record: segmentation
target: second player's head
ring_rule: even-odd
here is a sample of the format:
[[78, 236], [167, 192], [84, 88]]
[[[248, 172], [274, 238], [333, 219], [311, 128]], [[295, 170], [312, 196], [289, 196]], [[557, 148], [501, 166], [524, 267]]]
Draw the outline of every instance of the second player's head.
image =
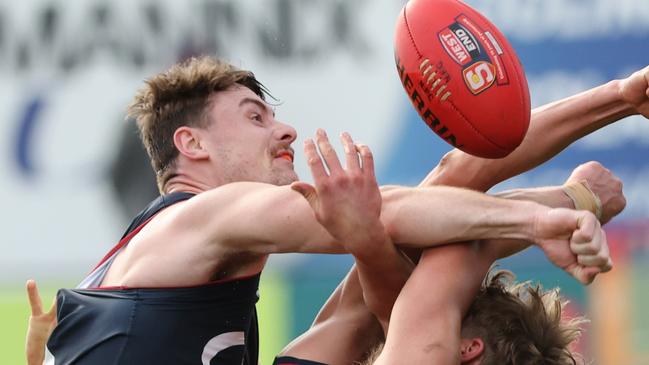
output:
[[169, 182], [176, 180], [204, 189], [208, 189], [234, 181], [254, 181], [282, 185], [297, 180], [292, 164], [293, 152], [289, 145], [297, 138], [293, 128], [276, 120], [273, 110], [265, 100], [266, 90], [251, 72], [238, 69], [230, 64], [211, 57], [189, 59], [148, 80], [138, 92], [129, 108], [129, 115], [137, 120], [142, 141], [149, 155], [161, 192], [167, 192]]
[[513, 283], [513, 274], [507, 271], [500, 271], [487, 278], [485, 284], [471, 306], [463, 322], [462, 333], [461, 359], [463, 364], [499, 365], [508, 364], [550, 364], [554, 365], [575, 364], [576, 360], [570, 349], [571, 344], [580, 336], [580, 325], [584, 323], [584, 319], [578, 318], [569, 320], [562, 317], [564, 305], [557, 289], [545, 291], [539, 286], [533, 286], [528, 283]]

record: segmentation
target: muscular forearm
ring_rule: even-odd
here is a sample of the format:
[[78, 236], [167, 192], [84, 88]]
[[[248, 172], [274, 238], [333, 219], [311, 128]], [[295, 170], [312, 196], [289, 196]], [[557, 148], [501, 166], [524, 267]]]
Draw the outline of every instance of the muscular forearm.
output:
[[397, 188], [384, 191], [382, 217], [383, 223], [395, 243], [416, 247], [428, 247], [440, 244], [477, 239], [502, 238], [528, 240], [532, 238], [532, 224], [536, 216], [548, 208], [532, 202], [514, 201], [492, 197], [474, 191], [443, 186], [426, 188]]
[[430, 173], [421, 184], [430, 186], [433, 182], [456, 186], [463, 186], [483, 191], [502, 181], [531, 169], [550, 159], [576, 140], [615, 121], [638, 112], [633, 107], [620, 98], [620, 81], [616, 80], [568, 98], [534, 109], [528, 131], [521, 145], [506, 158], [493, 160], [478, 158], [454, 149], [445, 156], [439, 166]]
[[[532, 201], [553, 208], [565, 208], [574, 209], [573, 201], [566, 195], [560, 186], [547, 187], [520, 189], [515, 189], [502, 192], [494, 195], [502, 198], [516, 200]], [[499, 240], [487, 240], [483, 241], [485, 255], [492, 261], [513, 255], [529, 247], [533, 242], [521, 240]]]

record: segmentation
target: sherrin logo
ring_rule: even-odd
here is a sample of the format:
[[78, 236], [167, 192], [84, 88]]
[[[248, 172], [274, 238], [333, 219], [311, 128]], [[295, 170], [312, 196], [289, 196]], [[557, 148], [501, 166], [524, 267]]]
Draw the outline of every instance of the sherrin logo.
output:
[[482, 92], [492, 86], [496, 78], [496, 71], [494, 65], [485, 61], [479, 61], [463, 70], [463, 74], [466, 85], [472, 93], [476, 95]]

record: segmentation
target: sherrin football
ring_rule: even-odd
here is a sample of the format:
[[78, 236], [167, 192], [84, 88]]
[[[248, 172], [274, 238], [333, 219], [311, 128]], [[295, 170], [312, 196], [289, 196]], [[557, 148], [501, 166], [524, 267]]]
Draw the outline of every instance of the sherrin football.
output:
[[425, 123], [444, 140], [453, 146], [473, 155], [488, 158], [503, 158], [520, 145], [528, 128], [530, 117], [530, 100], [527, 82], [523, 69], [512, 47], [500, 31], [487, 19], [477, 11], [464, 3], [456, 0], [410, 0], [403, 8], [397, 19], [394, 44], [396, 65], [401, 82], [410, 100]]

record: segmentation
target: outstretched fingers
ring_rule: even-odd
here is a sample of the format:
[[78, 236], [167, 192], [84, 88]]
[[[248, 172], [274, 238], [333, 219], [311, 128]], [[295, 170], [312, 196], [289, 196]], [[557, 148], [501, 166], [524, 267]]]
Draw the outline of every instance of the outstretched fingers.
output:
[[376, 181], [375, 173], [373, 155], [370, 149], [367, 145], [361, 144], [357, 144], [356, 146], [359, 153], [361, 157], [363, 167], [363, 171], [366, 176], [372, 181]]
[[354, 142], [349, 133], [345, 132], [341, 134], [341, 141], [345, 152], [346, 162], [347, 171], [352, 172], [356, 172], [361, 170], [361, 164], [359, 160], [358, 151], [357, 147]]
[[304, 150], [307, 162], [315, 182], [317, 184], [327, 178], [327, 173], [320, 156], [318, 153], [315, 143], [312, 139], [306, 139], [304, 142]]
[[323, 160], [329, 170], [330, 174], [334, 175], [338, 174], [342, 171], [342, 167], [339, 160], [337, 155], [328, 138], [324, 130], [318, 128], [316, 135], [315, 140]]

